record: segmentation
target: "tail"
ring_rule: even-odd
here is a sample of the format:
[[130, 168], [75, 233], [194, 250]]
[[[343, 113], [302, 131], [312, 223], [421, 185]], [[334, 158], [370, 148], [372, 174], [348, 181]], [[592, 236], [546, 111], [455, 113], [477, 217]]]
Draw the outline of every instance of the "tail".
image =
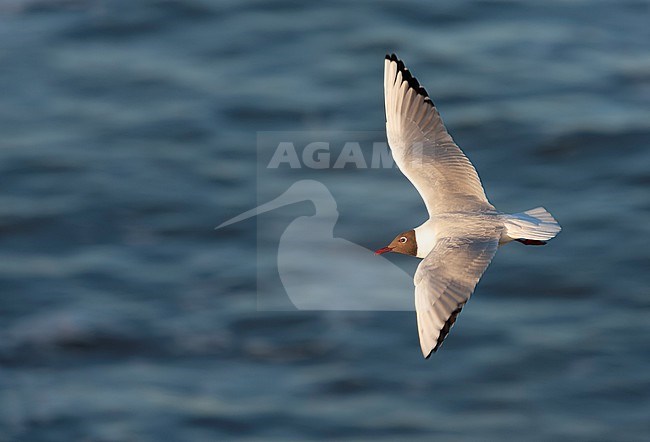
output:
[[512, 240], [516, 240], [528, 245], [541, 245], [546, 244], [546, 241], [552, 239], [561, 231], [561, 227], [551, 214], [542, 207], [538, 207], [524, 212], [505, 216], [505, 230], [502, 242], [508, 242]]

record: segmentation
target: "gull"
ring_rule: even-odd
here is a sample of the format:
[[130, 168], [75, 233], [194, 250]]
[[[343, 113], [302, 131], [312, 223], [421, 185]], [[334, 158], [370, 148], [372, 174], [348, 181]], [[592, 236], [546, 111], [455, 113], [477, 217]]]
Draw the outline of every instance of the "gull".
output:
[[414, 275], [416, 315], [421, 349], [424, 357], [428, 358], [439, 349], [499, 247], [514, 240], [527, 245], [543, 245], [558, 234], [561, 228], [551, 214], [542, 207], [515, 214], [499, 213], [488, 200], [476, 170], [448, 133], [437, 109], [425, 90], [395, 54], [385, 56], [384, 85], [387, 139], [396, 164], [421, 195], [430, 218], [416, 228], [401, 233], [387, 246], [376, 251], [376, 255], [391, 252], [415, 256], [422, 259]]

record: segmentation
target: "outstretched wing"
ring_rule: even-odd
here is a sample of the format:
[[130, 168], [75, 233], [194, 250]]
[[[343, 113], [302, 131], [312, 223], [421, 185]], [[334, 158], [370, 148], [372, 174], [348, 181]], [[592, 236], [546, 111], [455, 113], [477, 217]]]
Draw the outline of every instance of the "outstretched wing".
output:
[[400, 169], [416, 188], [422, 197], [430, 215], [448, 212], [495, 210], [488, 201], [476, 170], [448, 133], [436, 108], [426, 91], [398, 58], [393, 54], [386, 56], [384, 84], [387, 137], [395, 160]]
[[498, 247], [498, 231], [493, 230], [491, 234], [473, 237], [446, 237], [439, 239], [433, 249], [419, 265], [414, 278], [415, 286], [415, 302], [420, 343], [424, 357], [427, 358], [438, 349], [446, 337], [463, 307], [468, 300], [483, 273], [490, 263]]

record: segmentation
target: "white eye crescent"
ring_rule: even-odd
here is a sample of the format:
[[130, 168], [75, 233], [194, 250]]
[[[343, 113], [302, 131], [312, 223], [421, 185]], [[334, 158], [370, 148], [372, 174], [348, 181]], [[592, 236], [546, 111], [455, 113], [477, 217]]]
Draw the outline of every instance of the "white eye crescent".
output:
[[407, 242], [407, 238], [405, 237], [400, 237], [399, 242], [401, 243], [405, 243]]

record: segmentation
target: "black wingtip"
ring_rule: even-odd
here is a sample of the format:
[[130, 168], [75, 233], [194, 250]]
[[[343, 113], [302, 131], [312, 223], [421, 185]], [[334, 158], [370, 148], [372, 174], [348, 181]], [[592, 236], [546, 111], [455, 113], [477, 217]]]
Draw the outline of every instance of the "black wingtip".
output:
[[464, 303], [462, 303], [452, 312], [450, 316], [445, 323], [441, 331], [437, 341], [436, 345], [432, 351], [432, 352], [436, 352], [440, 347], [443, 343], [457, 319], [458, 316], [464, 307]]
[[403, 81], [407, 81], [410, 87], [420, 96], [424, 97], [424, 101], [429, 103], [433, 106], [435, 106], [428, 93], [424, 87], [420, 85], [419, 81], [412, 75], [401, 59], [400, 60], [395, 53], [386, 54], [385, 59], [387, 60], [396, 62], [397, 64], [398, 71], [402, 73]]
[[521, 238], [523, 239], [515, 239], [515, 241], [517, 241], [523, 244], [528, 245], [542, 246], [547, 244], [547, 241], [535, 240], [525, 239]]

